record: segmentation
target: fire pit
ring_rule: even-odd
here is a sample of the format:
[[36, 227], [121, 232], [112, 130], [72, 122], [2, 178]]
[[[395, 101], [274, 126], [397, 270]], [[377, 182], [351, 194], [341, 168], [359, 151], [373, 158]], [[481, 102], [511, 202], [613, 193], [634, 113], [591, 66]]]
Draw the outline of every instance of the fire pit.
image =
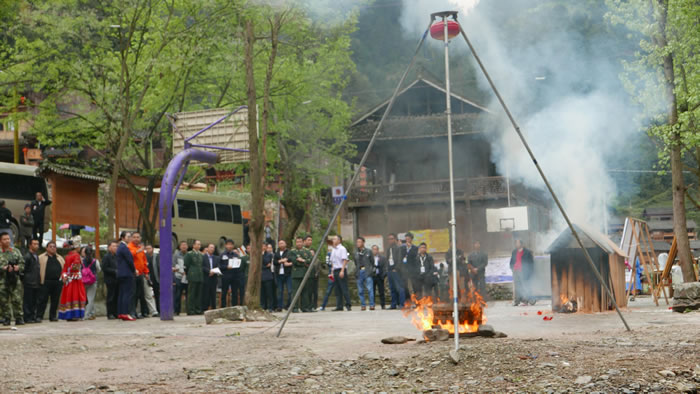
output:
[[453, 311], [454, 304], [440, 301], [435, 302], [431, 296], [427, 296], [417, 300], [413, 295], [411, 301], [407, 302], [403, 311], [405, 317], [410, 317], [415, 327], [424, 332], [424, 339], [431, 340], [431, 336], [425, 334], [425, 333], [434, 329], [439, 329], [447, 331], [451, 337], [457, 333], [461, 336], [471, 333], [476, 334], [482, 324], [487, 322], [483, 312], [486, 305], [482, 297], [474, 289], [466, 293], [464, 291], [458, 304], [458, 319], [459, 325], [456, 331], [453, 320]]

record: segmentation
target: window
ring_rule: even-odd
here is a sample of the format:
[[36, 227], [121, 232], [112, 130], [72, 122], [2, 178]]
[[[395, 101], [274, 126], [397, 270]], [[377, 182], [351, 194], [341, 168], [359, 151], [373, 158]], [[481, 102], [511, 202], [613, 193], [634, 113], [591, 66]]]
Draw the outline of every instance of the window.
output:
[[47, 194], [46, 189], [46, 184], [43, 178], [21, 175], [5, 173], [0, 173], [0, 185], [4, 185], [0, 189], [0, 198], [5, 199], [11, 199], [24, 200], [28, 202], [34, 200], [36, 192], [41, 192], [46, 198]]
[[215, 221], [215, 215], [214, 204], [212, 203], [197, 201], [197, 205], [198, 217], [199, 220], [208, 220]]
[[233, 213], [233, 223], [236, 224], [242, 224], [242, 217], [241, 210], [239, 205], [232, 205]]
[[217, 202], [216, 207], [216, 220], [222, 222], [232, 223], [232, 218], [233, 220], [231, 206], [227, 205], [219, 204]]
[[178, 213], [180, 218], [189, 219], [197, 219], [197, 213], [195, 203], [194, 201], [178, 199]]

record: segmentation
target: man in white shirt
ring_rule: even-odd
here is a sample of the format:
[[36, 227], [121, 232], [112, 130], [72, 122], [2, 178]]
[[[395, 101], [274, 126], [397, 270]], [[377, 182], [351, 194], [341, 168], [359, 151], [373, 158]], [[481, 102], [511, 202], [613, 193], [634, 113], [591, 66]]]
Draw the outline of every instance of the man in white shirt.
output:
[[338, 235], [333, 237], [333, 247], [330, 258], [335, 283], [336, 299], [337, 305], [335, 311], [343, 311], [343, 300], [348, 311], [351, 311], [351, 304], [347, 282], [347, 271], [348, 253], [346, 249], [342, 244], [342, 237]]

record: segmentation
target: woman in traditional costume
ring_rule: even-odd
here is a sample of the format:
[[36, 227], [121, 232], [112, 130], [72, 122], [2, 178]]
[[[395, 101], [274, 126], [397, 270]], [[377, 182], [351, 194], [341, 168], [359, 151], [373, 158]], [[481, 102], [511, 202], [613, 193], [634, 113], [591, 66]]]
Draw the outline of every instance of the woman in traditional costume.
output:
[[81, 257], [78, 251], [80, 248], [81, 237], [77, 236], [68, 242], [69, 247], [72, 249], [65, 258], [65, 262], [62, 273], [63, 289], [61, 295], [59, 306], [58, 318], [63, 320], [76, 321], [83, 319], [85, 315], [85, 310], [87, 298], [84, 284], [83, 284], [81, 271], [83, 266]]

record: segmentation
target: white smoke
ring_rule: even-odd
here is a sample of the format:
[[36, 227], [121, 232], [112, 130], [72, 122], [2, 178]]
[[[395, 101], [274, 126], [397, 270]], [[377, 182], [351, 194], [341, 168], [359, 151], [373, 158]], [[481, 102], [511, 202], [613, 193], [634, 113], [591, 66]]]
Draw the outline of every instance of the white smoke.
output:
[[[538, 19], [538, 13], [530, 13], [531, 8], [542, 3], [511, 0], [492, 2], [441, 0], [405, 0], [400, 22], [407, 34], [418, 37], [428, 22], [430, 13], [458, 8], [460, 12], [459, 21], [475, 47], [497, 87], [519, 123], [538, 161], [573, 221], [602, 230], [605, 213], [615, 196], [615, 183], [606, 171], [625, 148], [625, 142], [640, 129], [635, 121], [637, 115], [619, 81], [619, 59], [614, 51], [605, 51], [616, 44], [611, 42], [590, 42], [590, 37], [583, 37], [574, 25], [566, 25], [565, 19], [548, 18]], [[479, 86], [493, 98], [488, 104], [494, 115], [484, 126], [498, 172], [531, 187], [544, 189], [544, 184], [482, 74], [474, 62]], [[462, 37], [456, 37], [450, 46], [451, 53], [461, 56], [468, 55], [468, 48]], [[523, 28], [514, 36], [505, 36], [503, 23], [517, 17]], [[536, 27], [556, 25], [551, 34], [539, 35], [536, 39], [528, 36]], [[552, 204], [552, 215], [555, 234], [565, 226], [561, 217]]]

